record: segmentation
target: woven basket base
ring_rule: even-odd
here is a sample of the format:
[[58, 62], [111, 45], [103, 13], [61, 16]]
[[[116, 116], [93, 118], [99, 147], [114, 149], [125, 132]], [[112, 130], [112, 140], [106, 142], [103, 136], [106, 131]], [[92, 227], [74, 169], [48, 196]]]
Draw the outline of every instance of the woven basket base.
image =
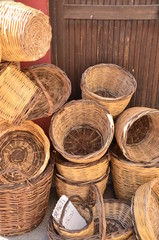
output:
[[98, 90], [94, 92], [96, 94], [102, 97], [109, 98], [116, 98], [117, 97], [115, 93], [113, 93], [108, 90], [104, 89], [105, 90], [101, 89], [98, 89]]

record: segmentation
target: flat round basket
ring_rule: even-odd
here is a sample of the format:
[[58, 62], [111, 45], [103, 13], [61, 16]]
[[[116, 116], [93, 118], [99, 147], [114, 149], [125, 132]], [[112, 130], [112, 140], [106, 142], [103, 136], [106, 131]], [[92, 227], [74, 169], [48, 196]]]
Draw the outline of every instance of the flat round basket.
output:
[[83, 73], [81, 82], [82, 98], [87, 99], [94, 100], [96, 101], [105, 107], [111, 114], [114, 117], [118, 116], [126, 107], [131, 99], [132, 96], [136, 89], [137, 85], [135, 78], [128, 71], [124, 69], [119, 66], [112, 64], [99, 64], [92, 67], [90, 67]]
[[49, 116], [51, 115], [63, 106], [67, 101], [71, 93], [71, 83], [64, 71], [52, 64], [43, 64], [39, 65], [33, 66], [23, 71], [30, 77], [30, 78], [42, 91], [38, 98], [37, 102], [28, 118], [31, 119], [37, 119], [43, 117]]
[[151, 181], [139, 187], [135, 194], [135, 196], [132, 201], [132, 215], [134, 228], [137, 236], [137, 239], [152, 240], [158, 240], [159, 238], [159, 178], [156, 178]]
[[0, 1], [0, 26], [1, 30], [0, 33], [2, 48], [2, 59], [9, 61], [33, 61], [38, 59], [44, 56], [50, 47], [51, 38], [52, 36], [51, 31], [51, 27], [49, 21], [49, 17], [42, 12], [33, 8], [27, 6], [21, 3], [12, 2], [4, 1]]
[[30, 121], [26, 121], [20, 126], [11, 125], [8, 123], [1, 121], [0, 124], [0, 160], [1, 158], [0, 165], [0, 184], [5, 183], [5, 184], [10, 183], [15, 183], [22, 182], [26, 180], [29, 180], [36, 177], [42, 173], [47, 166], [50, 155], [50, 144], [48, 139], [41, 128], [37, 125]]
[[134, 163], [126, 159], [117, 145], [113, 145], [109, 150], [111, 158], [111, 171], [113, 182], [115, 194], [117, 198], [131, 200], [131, 196], [132, 197], [139, 186], [153, 179], [159, 177], [159, 162], [155, 164], [154, 163], [150, 164], [138, 163]]
[[72, 101], [68, 103], [55, 114], [52, 119], [50, 127], [50, 137], [55, 148], [63, 157], [72, 162], [81, 163], [87, 163], [95, 161], [101, 158], [106, 152], [112, 140], [114, 132], [114, 125], [113, 120], [110, 114], [102, 107], [96, 103], [92, 101], [86, 100], [78, 100], [76, 101]]
[[159, 140], [158, 136], [159, 126], [159, 110], [155, 109], [140, 107], [134, 107], [128, 109], [123, 113], [120, 116], [117, 120], [116, 124], [116, 128], [115, 134], [117, 142], [123, 153], [130, 161], [139, 162], [155, 162], [159, 160]]

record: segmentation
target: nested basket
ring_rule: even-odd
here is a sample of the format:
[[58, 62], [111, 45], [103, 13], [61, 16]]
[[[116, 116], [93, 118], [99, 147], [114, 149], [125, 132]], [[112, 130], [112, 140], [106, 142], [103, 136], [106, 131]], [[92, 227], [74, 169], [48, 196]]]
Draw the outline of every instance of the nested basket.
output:
[[71, 83], [64, 71], [52, 64], [43, 64], [39, 65], [33, 66], [25, 70], [24, 71], [31, 80], [42, 90], [40, 95], [39, 96], [36, 104], [32, 110], [29, 116], [29, 119], [37, 119], [43, 117], [49, 116], [51, 115], [63, 106], [67, 101], [71, 93]]
[[159, 162], [154, 164], [153, 162], [151, 166], [151, 164], [137, 163], [132, 162], [125, 158], [120, 149], [117, 145], [115, 145], [110, 148], [111, 164], [111, 170], [114, 188], [115, 194], [117, 198], [125, 199], [130, 200], [139, 186], [151, 180], [156, 177], [156, 178], [159, 177]]
[[155, 109], [140, 107], [134, 107], [128, 109], [120, 115], [120, 116], [117, 120], [116, 124], [116, 128], [115, 134], [117, 142], [123, 153], [129, 160], [136, 162], [155, 162], [159, 160], [159, 139], [158, 135], [159, 127], [159, 110]]
[[106, 172], [109, 166], [109, 162], [110, 158], [109, 154], [105, 154], [102, 158], [94, 162], [85, 164], [76, 163], [70, 162], [68, 161], [59, 154], [57, 153], [55, 153], [55, 157], [56, 167], [60, 175], [67, 179], [78, 182], [85, 181], [90, 181], [98, 179], [103, 176]]
[[132, 96], [136, 89], [137, 85], [135, 78], [126, 70], [114, 64], [99, 64], [92, 67], [90, 67], [83, 73], [81, 82], [82, 98], [87, 99], [94, 100], [105, 107], [111, 114], [114, 117], [118, 116], [126, 107], [131, 99]]
[[30, 181], [30, 179], [37, 177], [44, 171], [48, 163], [50, 155], [50, 143], [47, 137], [44, 132], [39, 126], [34, 123], [30, 121], [25, 121], [22, 125], [18, 126], [12, 125], [4, 121], [0, 121], [0, 160], [1, 158], [0, 165], [0, 184], [4, 184], [17, 183], [22, 182], [26, 180]]
[[134, 198], [132, 200], [132, 215], [134, 228], [137, 236], [137, 239], [152, 240], [158, 240], [159, 238], [159, 178], [156, 178], [151, 181], [139, 187], [135, 194]]
[[72, 162], [79, 163], [87, 163], [95, 161], [101, 158], [106, 152], [112, 140], [114, 132], [114, 125], [112, 117], [104, 108], [93, 101], [85, 100], [78, 100], [76, 101], [72, 101], [68, 103], [56, 113], [54, 115], [51, 121], [50, 130], [50, 137], [55, 148], [63, 157]]
[[16, 235], [23, 234], [30, 231], [39, 225], [43, 218], [45, 214], [48, 203], [50, 191], [52, 180], [53, 170], [54, 166], [51, 160], [44, 172], [37, 177], [29, 181], [22, 182], [17, 184], [0, 184], [0, 235]]
[[50, 47], [51, 37], [52, 36], [50, 23], [49, 22], [49, 17], [42, 12], [33, 8], [27, 6], [21, 3], [1, 1], [0, 4], [0, 26], [1, 30], [0, 35], [2, 47], [2, 59], [9, 61], [33, 61], [38, 59], [44, 56]]

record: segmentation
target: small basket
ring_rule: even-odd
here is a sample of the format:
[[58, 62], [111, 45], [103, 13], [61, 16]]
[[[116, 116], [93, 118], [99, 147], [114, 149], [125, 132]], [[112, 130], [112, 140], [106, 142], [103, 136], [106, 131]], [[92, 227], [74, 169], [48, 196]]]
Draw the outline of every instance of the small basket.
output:
[[72, 162], [79, 163], [87, 163], [95, 161], [101, 158], [106, 152], [112, 140], [114, 132], [114, 125], [113, 120], [110, 114], [102, 107], [96, 103], [92, 101], [86, 100], [79, 100], [75, 101], [72, 101], [68, 103], [55, 114], [52, 119], [50, 129], [50, 137], [55, 148], [63, 157]]
[[159, 110], [155, 109], [140, 107], [134, 107], [128, 109], [122, 114], [120, 116], [117, 120], [116, 124], [116, 128], [115, 134], [117, 142], [123, 153], [130, 161], [139, 162], [155, 162], [159, 160], [159, 139], [158, 135], [159, 129]]
[[26, 121], [20, 126], [11, 125], [8, 123], [0, 120], [0, 160], [1, 158], [0, 165], [0, 184], [18, 183], [26, 180], [30, 181], [30, 179], [38, 177], [45, 169], [48, 163], [50, 155], [50, 143], [47, 137], [44, 132], [39, 126], [34, 123], [30, 121]]
[[0, 33], [2, 48], [2, 59], [9, 61], [33, 61], [38, 59], [44, 56], [50, 47], [51, 37], [52, 37], [51, 30], [51, 26], [49, 22], [49, 17], [42, 12], [33, 8], [27, 6], [21, 3], [2, 1], [0, 4], [0, 26], [1, 30]]
[[1, 184], [0, 187], [0, 235], [16, 235], [23, 234], [30, 231], [38, 226], [43, 219], [44, 215], [45, 215], [48, 204], [49, 197], [52, 180], [53, 170], [54, 166], [52, 160], [48, 165], [44, 172], [37, 177], [29, 181], [22, 182], [18, 184]]
[[109, 162], [110, 158], [109, 154], [105, 154], [102, 158], [94, 162], [85, 164], [80, 164], [70, 162], [63, 158], [60, 154], [56, 153], [55, 152], [55, 157], [56, 167], [60, 175], [64, 176], [63, 177], [72, 181], [80, 182], [94, 181], [92, 180], [98, 179], [103, 176], [106, 172], [109, 166]]
[[94, 100], [105, 107], [111, 114], [114, 117], [118, 116], [126, 107], [130, 101], [132, 96], [136, 89], [137, 85], [135, 78], [128, 71], [124, 69], [119, 66], [112, 64], [99, 64], [92, 67], [90, 67], [83, 73], [81, 82], [82, 98], [87, 99]]
[[117, 145], [114, 145], [114, 146], [110, 148], [111, 164], [111, 170], [114, 188], [115, 194], [117, 198], [131, 200], [131, 196], [132, 197], [139, 186], [151, 180], [156, 177], [156, 178], [159, 177], [159, 163], [153, 164], [136, 163], [131, 162], [125, 158]]
[[37, 102], [29, 116], [29, 119], [37, 119], [43, 117], [49, 116], [51, 115], [63, 106], [67, 101], [71, 93], [71, 83], [66, 74], [61, 69], [56, 66], [52, 64], [43, 64], [39, 65], [33, 66], [23, 71], [27, 74], [27, 75], [42, 91], [38, 98]]
[[152, 240], [158, 240], [159, 238], [159, 186], [159, 178], [157, 178], [139, 187], [135, 194], [135, 196], [132, 200], [132, 215], [134, 228], [137, 236], [137, 239]]
[[56, 172], [54, 176], [55, 180], [56, 191], [59, 197], [65, 194], [68, 197], [70, 197], [76, 194], [80, 195], [83, 200], [86, 200], [88, 193], [90, 185], [93, 184], [97, 185], [102, 194], [103, 195], [107, 185], [110, 169], [108, 168], [106, 173], [100, 178], [93, 181], [83, 182], [76, 182], [65, 178]]

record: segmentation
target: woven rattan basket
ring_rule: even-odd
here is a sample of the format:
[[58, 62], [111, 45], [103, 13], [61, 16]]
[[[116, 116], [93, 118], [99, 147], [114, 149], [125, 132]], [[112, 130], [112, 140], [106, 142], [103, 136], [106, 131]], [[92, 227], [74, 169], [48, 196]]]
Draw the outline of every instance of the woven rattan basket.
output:
[[40, 222], [42, 221], [45, 214], [48, 203], [51, 185], [52, 181], [53, 169], [53, 164], [54, 163], [50, 162], [44, 172], [37, 177], [30, 181], [26, 181], [18, 184], [0, 184], [0, 235], [16, 235], [23, 234], [26, 232], [30, 231], [39, 225]]
[[159, 126], [159, 110], [155, 109], [140, 107], [134, 107], [128, 109], [123, 113], [120, 116], [117, 120], [116, 125], [116, 130], [115, 134], [117, 142], [123, 153], [129, 160], [136, 162], [155, 162], [159, 160], [159, 140], [158, 136]]
[[22, 125], [18, 126], [12, 125], [3, 121], [0, 121], [0, 160], [1, 158], [0, 165], [0, 184], [5, 183], [5, 184], [10, 183], [16, 183], [21, 182], [25, 180], [29, 180], [36, 177], [42, 173], [45, 169], [48, 163], [50, 155], [50, 143], [43, 130], [39, 126], [34, 123], [30, 121], [25, 121]]
[[72, 101], [68, 103], [55, 114], [52, 119], [50, 129], [50, 137], [55, 148], [63, 157], [72, 162], [81, 163], [87, 163], [95, 161], [101, 158], [106, 152], [112, 140], [114, 131], [114, 125], [113, 120], [110, 114], [102, 107], [96, 103], [92, 101], [86, 100], [79, 100], [75, 101]]
[[0, 27], [1, 29], [0, 33], [2, 48], [2, 59], [9, 61], [33, 61], [38, 59], [44, 56], [50, 47], [51, 37], [51, 27], [49, 23], [49, 17], [40, 11], [27, 6], [21, 3], [17, 3], [12, 1], [9, 2], [5, 1], [0, 1]]
[[115, 145], [110, 149], [111, 163], [111, 170], [114, 188], [115, 194], [117, 198], [125, 199], [130, 200], [139, 186], [151, 180], [156, 177], [159, 177], [159, 163], [154, 164], [150, 165], [142, 163], [134, 163], [130, 161], [125, 158], [117, 145]]
[[31, 114], [29, 115], [29, 119], [37, 119], [43, 117], [50, 116], [64, 105], [68, 99], [71, 93], [71, 83], [67, 76], [66, 75], [61, 69], [56, 66], [52, 64], [43, 64], [39, 65], [33, 66], [23, 71], [27, 74], [27, 75], [37, 86], [41, 88], [42, 92], [39, 96], [36, 104], [32, 110]]
[[132, 75], [126, 70], [116, 65], [112, 64], [99, 64], [92, 67], [90, 67], [83, 73], [81, 82], [82, 98], [87, 99], [94, 100], [96, 101], [105, 107], [111, 114], [114, 117], [118, 116], [126, 107], [131, 99], [132, 96], [136, 89], [137, 85], [136, 81]]
[[132, 201], [132, 215], [134, 227], [137, 237], [137, 239], [152, 240], [158, 240], [159, 238], [159, 178], [157, 178], [139, 187], [135, 194], [135, 196]]

